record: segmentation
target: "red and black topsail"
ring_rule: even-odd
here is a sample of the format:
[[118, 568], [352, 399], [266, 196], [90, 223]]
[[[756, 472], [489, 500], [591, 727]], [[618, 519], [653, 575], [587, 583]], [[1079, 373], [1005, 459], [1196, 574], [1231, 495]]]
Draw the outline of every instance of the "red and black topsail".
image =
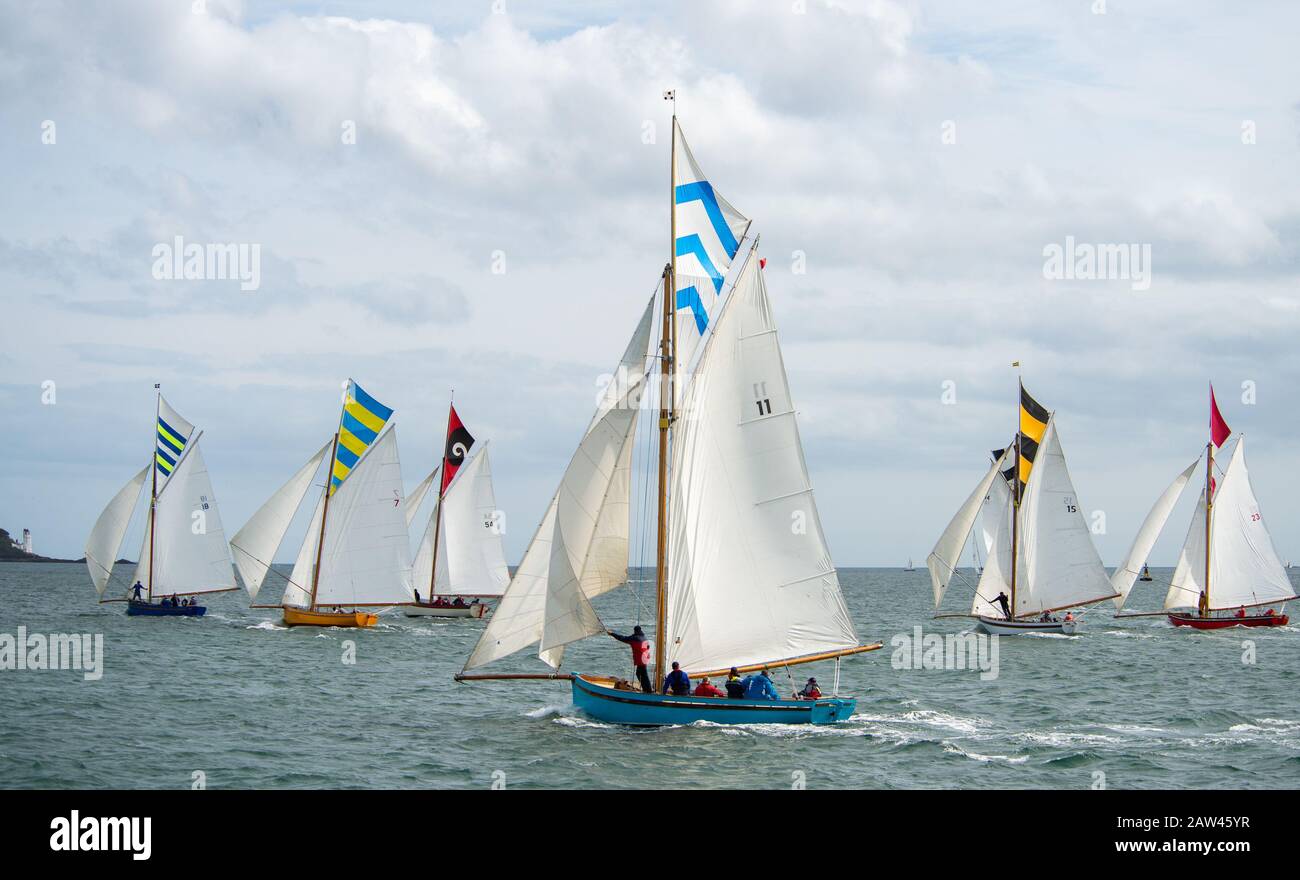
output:
[[453, 405], [450, 409], [444, 456], [440, 494], [446, 491], [469, 452], [474, 442], [474, 438], [463, 425]]

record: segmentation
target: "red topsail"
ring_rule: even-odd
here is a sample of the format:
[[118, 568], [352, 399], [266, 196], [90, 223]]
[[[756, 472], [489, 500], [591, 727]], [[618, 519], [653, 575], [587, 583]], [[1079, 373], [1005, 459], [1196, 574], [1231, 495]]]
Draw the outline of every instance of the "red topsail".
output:
[[475, 440], [464, 426], [455, 410], [454, 405], [450, 408], [441, 483], [440, 495], [446, 491], [473, 444]]
[[1210, 390], [1211, 413], [1210, 418], [1210, 435], [1215, 448], [1221, 448], [1231, 434], [1231, 430], [1223, 418], [1217, 405], [1212, 386]]

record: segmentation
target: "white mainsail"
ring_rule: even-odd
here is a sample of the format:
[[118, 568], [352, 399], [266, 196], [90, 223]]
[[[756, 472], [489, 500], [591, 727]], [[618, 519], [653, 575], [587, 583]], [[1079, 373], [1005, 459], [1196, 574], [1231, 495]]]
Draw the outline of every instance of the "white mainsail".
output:
[[670, 551], [667, 592], [667, 634], [664, 661], [680, 661], [688, 671], [771, 662], [858, 646], [817, 513], [768, 296], [759, 265], [751, 252], [718, 316], [683, 399], [674, 430], [669, 523]]
[[390, 423], [364, 453], [329, 499], [315, 588], [315, 605], [368, 606], [403, 604], [412, 601], [410, 549], [402, 506], [402, 483], [395, 428]]
[[[1250, 480], [1244, 457], [1244, 438], [1239, 438], [1228, 465], [1214, 493], [1210, 525], [1211, 535], [1209, 605], [1212, 611], [1282, 602], [1295, 598], [1296, 593], [1276, 552], [1264, 522]], [[1176, 575], [1166, 599], [1165, 608], [1195, 606], [1204, 586], [1204, 505], [1202, 501], [1185, 544]]]
[[310, 486], [311, 481], [331, 447], [332, 440], [326, 444], [260, 507], [231, 540], [230, 545], [235, 562], [251, 600], [255, 600], [272, 563], [274, 556]]
[[539, 657], [554, 668], [560, 665], [566, 643], [600, 632], [603, 627], [590, 606], [587, 590], [596, 596], [626, 581], [629, 523], [625, 514], [618, 523], [617, 510], [625, 511], [630, 487], [613, 485], [630, 481], [627, 452], [636, 424], [644, 386], [644, 370], [650, 342], [655, 300], [652, 296], [621, 359], [616, 379], [603, 397], [509, 585], [463, 669], [473, 669], [540, 642]]
[[125, 484], [115, 495], [97, 519], [85, 545], [85, 559], [97, 594], [103, 596], [109, 580], [139, 495], [153, 463], [151, 462]]
[[1145, 518], [1124, 561], [1111, 575], [1111, 585], [1119, 595], [1114, 599], [1116, 610], [1122, 610], [1132, 588], [1174, 508], [1182, 496], [1200, 460], [1199, 457], [1176, 477], [1157, 500]]
[[935, 606], [939, 607], [947, 587], [959, 564], [960, 555], [989, 496], [990, 491], [1005, 458], [1006, 452], [992, 463], [987, 473], [959, 509], [942, 534], [926, 560], [926, 564], [931, 576]]
[[1020, 616], [1085, 604], [1117, 596], [1102, 565], [1067, 468], [1055, 421], [1053, 416], [1048, 422], [1021, 505], [1019, 552], [1014, 614]]
[[416, 556], [413, 572], [414, 589], [427, 593], [430, 582], [434, 531], [439, 534], [438, 573], [433, 582], [434, 594], [472, 596], [501, 596], [509, 582], [508, 566], [505, 561], [487, 446], [486, 445], [462, 466], [442, 499], [442, 520], [440, 528], [436, 528], [437, 508], [431, 515]]
[[[234, 573], [215, 497], [200, 445], [200, 434], [191, 438], [166, 482], [159, 488], [152, 514], [152, 529], [147, 521], [143, 548], [135, 577], [150, 595], [195, 594], [236, 589]], [[150, 548], [150, 534], [154, 544]]]

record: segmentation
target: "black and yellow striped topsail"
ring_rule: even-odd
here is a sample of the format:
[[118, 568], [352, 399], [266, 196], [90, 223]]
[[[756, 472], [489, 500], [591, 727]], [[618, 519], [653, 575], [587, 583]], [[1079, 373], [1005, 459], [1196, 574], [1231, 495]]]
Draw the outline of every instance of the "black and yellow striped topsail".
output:
[[1022, 495], [1030, 476], [1039, 446], [1045, 433], [1050, 413], [1027, 393], [1022, 384], [1020, 388], [1019, 431], [1019, 443], [1020, 453], [1018, 457], [1019, 491]]

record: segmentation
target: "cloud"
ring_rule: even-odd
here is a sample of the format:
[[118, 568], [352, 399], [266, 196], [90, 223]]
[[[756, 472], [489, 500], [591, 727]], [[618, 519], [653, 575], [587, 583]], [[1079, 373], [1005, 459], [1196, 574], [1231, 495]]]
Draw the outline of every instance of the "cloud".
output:
[[[1110, 511], [1102, 555], [1118, 559], [1151, 500], [1201, 443], [1205, 381], [1258, 384], [1258, 405], [1230, 403], [1231, 422], [1250, 431], [1257, 490], [1283, 554], [1300, 515], [1287, 507], [1299, 480], [1287, 466], [1296, 380], [1300, 133], [1290, 6], [1239, 15], [1208, 4], [1113, 4], [1100, 16], [1083, 4], [920, 4], [879, 0], [755, 6], [740, 2], [637, 4], [571, 2], [484, 4], [297, 2], [284, 6], [207, 1], [204, 14], [165, 2], [0, 9], [0, 161], [17, 170], [0, 221], [0, 280], [5, 311], [0, 409], [9, 424], [44, 424], [46, 435], [19, 433], [10, 461], [41, 479], [0, 476], [0, 520], [35, 526], [43, 548], [74, 555], [99, 507], [132, 466], [153, 382], [163, 381], [175, 405], [205, 426], [228, 525], [236, 526], [330, 429], [338, 383], [351, 375], [398, 407], [410, 481], [426, 463], [451, 387], [479, 436], [493, 436], [498, 495], [515, 524], [535, 522], [587, 417], [596, 378], [616, 360], [667, 255], [667, 87], [677, 87], [685, 134], [716, 187], [756, 221], [823, 521], [843, 564], [920, 559], [1014, 424], [1015, 358], [1033, 392], [1056, 409], [1083, 503]], [[149, 274], [151, 247], [179, 235], [188, 241], [258, 243], [263, 286], [249, 295], [228, 281], [158, 281]], [[1050, 281], [1043, 277], [1043, 247], [1066, 240], [1150, 244], [1154, 283], [1143, 293], [1120, 281]], [[62, 389], [57, 407], [39, 410], [38, 383], [53, 377]], [[529, 529], [514, 528], [506, 548], [517, 559]], [[957, 405], [939, 402], [944, 381], [956, 383]], [[41, 143], [42, 121], [57, 124], [57, 143]], [[38, 499], [67, 498], [71, 519]], [[1162, 541], [1157, 558], [1171, 560], [1178, 538]]]

